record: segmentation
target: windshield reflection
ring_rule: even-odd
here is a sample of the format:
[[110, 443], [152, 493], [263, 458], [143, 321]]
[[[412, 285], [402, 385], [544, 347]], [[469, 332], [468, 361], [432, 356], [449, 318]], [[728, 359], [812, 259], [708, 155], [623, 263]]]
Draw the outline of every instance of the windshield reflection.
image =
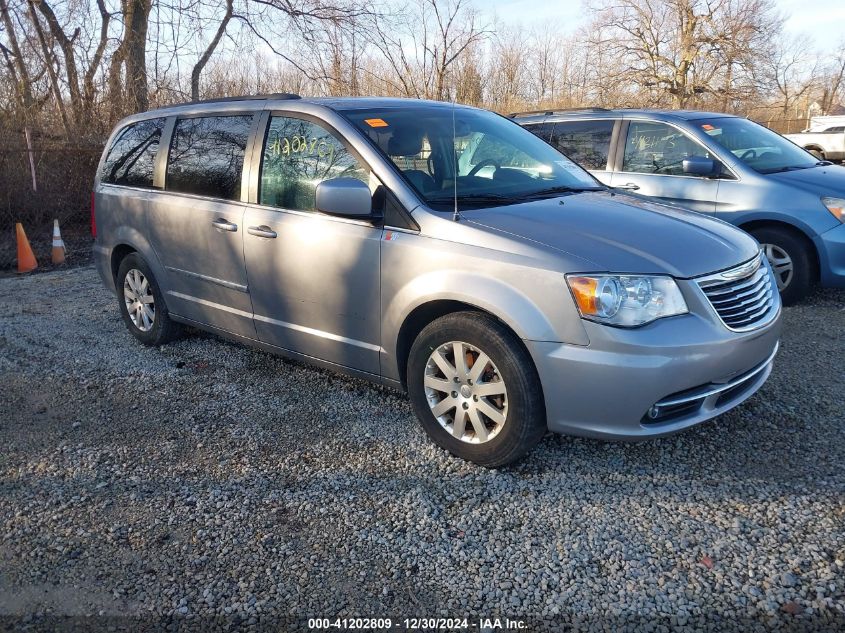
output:
[[783, 137], [760, 125], [746, 119], [726, 117], [706, 120], [697, 120], [692, 123], [697, 126], [716, 143], [729, 151], [747, 165], [760, 173], [766, 174], [813, 167], [818, 164], [818, 159]]
[[438, 210], [450, 210], [456, 199], [460, 207], [477, 207], [510, 204], [533, 199], [582, 191], [604, 189], [602, 185], [583, 169], [530, 132], [510, 120], [490, 112], [462, 107], [434, 106], [349, 110], [344, 113], [396, 167], [427, 204]]

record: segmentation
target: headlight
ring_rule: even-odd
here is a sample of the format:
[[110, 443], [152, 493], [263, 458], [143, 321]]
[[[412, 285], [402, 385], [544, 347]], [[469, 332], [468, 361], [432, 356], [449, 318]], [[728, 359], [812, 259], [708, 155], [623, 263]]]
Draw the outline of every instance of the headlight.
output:
[[843, 223], [845, 223], [845, 199], [833, 197], [824, 197], [820, 200], [834, 216]]
[[687, 313], [688, 309], [684, 299], [676, 283], [672, 278], [663, 276], [591, 275], [567, 275], [566, 279], [582, 318], [607, 324], [625, 327], [633, 327], [642, 325], [660, 318]]

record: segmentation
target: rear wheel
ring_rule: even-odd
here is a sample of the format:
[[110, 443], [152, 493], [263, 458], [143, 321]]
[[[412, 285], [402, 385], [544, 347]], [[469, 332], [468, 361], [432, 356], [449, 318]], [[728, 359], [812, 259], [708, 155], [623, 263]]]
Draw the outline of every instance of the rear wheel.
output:
[[500, 322], [486, 313], [460, 312], [441, 317], [425, 327], [413, 344], [409, 355], [407, 381], [410, 399], [424, 430], [435, 443], [461, 458], [492, 468], [503, 466], [521, 458], [542, 438], [546, 430], [545, 409], [539, 379], [531, 359], [519, 340]]
[[813, 269], [811, 257], [806, 243], [791, 232], [777, 227], [763, 227], [751, 231], [751, 235], [759, 242], [772, 268], [778, 287], [784, 305], [792, 305], [804, 298], [810, 291], [813, 280]]
[[824, 152], [818, 149], [812, 148], [814, 149], [807, 149], [807, 151], [815, 157], [820, 160], [825, 160], [825, 156]]
[[170, 319], [164, 299], [153, 274], [148, 265], [138, 253], [131, 253], [121, 261], [116, 280], [121, 314], [128, 330], [143, 344], [151, 346], [162, 345], [177, 337], [181, 330], [180, 326]]

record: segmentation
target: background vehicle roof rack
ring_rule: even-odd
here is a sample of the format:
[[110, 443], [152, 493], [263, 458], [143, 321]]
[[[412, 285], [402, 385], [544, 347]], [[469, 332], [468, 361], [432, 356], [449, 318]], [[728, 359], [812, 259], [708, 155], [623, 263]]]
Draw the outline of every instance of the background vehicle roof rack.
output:
[[507, 116], [510, 118], [515, 118], [523, 116], [544, 115], [550, 115], [562, 113], [583, 112], [608, 112], [608, 109], [599, 107], [582, 107], [580, 108], [548, 109], [528, 111], [512, 113]]
[[267, 100], [271, 99], [284, 100], [290, 100], [301, 99], [300, 95], [292, 93], [270, 93], [266, 94], [234, 96], [206, 99], [194, 102], [187, 102], [186, 105], [194, 103], [199, 104], [215, 103], [236, 101], [255, 100]]

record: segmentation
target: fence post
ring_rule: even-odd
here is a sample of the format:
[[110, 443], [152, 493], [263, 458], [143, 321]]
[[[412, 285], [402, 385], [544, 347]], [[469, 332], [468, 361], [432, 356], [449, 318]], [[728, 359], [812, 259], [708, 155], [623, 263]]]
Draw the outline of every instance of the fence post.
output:
[[32, 186], [33, 192], [37, 192], [37, 187], [36, 172], [34, 160], [34, 156], [29, 127], [24, 128], [26, 141], [32, 180]]

